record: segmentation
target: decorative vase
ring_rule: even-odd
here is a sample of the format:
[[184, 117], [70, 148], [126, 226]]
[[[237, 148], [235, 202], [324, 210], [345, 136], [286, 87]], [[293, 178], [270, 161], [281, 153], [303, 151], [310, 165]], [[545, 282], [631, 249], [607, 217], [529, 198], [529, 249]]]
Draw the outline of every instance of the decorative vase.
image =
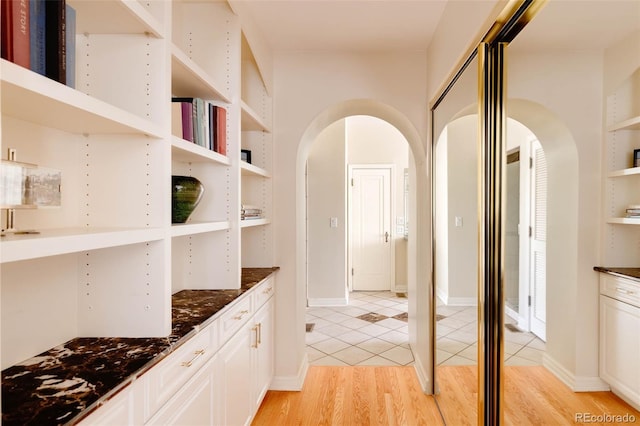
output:
[[204, 192], [204, 186], [199, 180], [194, 177], [188, 176], [172, 176], [172, 223], [185, 223], [192, 213], [200, 201]]

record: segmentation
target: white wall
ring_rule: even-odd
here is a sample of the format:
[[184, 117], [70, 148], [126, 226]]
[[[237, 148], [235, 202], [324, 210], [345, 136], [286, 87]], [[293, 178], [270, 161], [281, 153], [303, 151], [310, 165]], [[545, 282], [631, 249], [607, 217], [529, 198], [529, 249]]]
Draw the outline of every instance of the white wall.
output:
[[[345, 121], [341, 119], [323, 130], [311, 146], [307, 163], [307, 183], [308, 275], [308, 295], [309, 305], [342, 305], [346, 304], [346, 194], [345, 184], [346, 178]], [[337, 218], [337, 227], [332, 229], [329, 225], [331, 216]]]
[[[478, 119], [477, 114], [458, 118], [447, 126], [448, 142], [448, 180], [448, 237], [449, 283], [446, 303], [452, 305], [474, 306], [477, 302], [478, 242], [478, 158], [477, 149]], [[462, 226], [456, 226], [455, 222], [456, 216], [462, 220]]]
[[[428, 300], [428, 252], [422, 252], [429, 244], [428, 224], [424, 222], [428, 212], [429, 187], [426, 180], [426, 167], [423, 147], [426, 136], [426, 60], [423, 52], [384, 54], [312, 53], [277, 53], [274, 63], [274, 186], [275, 219], [273, 223], [276, 249], [275, 262], [279, 266], [276, 321], [278, 325], [276, 336], [276, 376], [272, 387], [282, 389], [300, 387], [306, 364], [304, 325], [305, 321], [304, 244], [304, 186], [302, 181], [309, 147], [319, 132], [331, 122], [349, 115], [361, 114], [377, 116], [389, 122], [401, 131], [408, 141], [414, 154], [413, 175], [413, 187], [419, 198], [413, 201], [416, 227], [409, 241], [409, 250], [415, 249], [420, 261], [410, 265], [409, 290], [410, 303], [409, 322], [411, 343], [417, 358], [416, 362], [425, 372], [430, 364], [428, 321], [430, 307], [411, 303], [411, 297], [421, 300]], [[422, 375], [423, 385], [428, 378]]]
[[392, 191], [395, 215], [392, 219], [391, 237], [395, 247], [395, 279], [392, 290], [407, 291], [407, 242], [402, 234], [397, 234], [395, 225], [397, 217], [405, 215], [404, 208], [404, 169], [408, 168], [409, 158], [409, 149], [406, 139], [397, 129], [385, 121], [366, 116], [354, 116], [346, 119], [348, 164], [395, 164], [395, 175], [393, 176]]

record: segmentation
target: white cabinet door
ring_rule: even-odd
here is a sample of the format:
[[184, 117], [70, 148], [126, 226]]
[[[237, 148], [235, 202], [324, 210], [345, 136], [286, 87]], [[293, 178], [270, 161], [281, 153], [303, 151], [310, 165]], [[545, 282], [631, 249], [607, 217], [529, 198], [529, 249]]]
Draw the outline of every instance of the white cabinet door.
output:
[[147, 424], [154, 425], [187, 425], [191, 426], [210, 425], [214, 425], [214, 386], [215, 380], [214, 371], [217, 358], [214, 356], [162, 407]]
[[640, 405], [640, 308], [628, 304], [602, 295], [600, 299], [600, 376], [607, 381], [613, 390], [620, 393], [636, 405]]
[[245, 325], [223, 346], [218, 355], [216, 381], [216, 390], [218, 394], [216, 398], [216, 408], [219, 412], [218, 423], [225, 426], [240, 426], [248, 424], [251, 418], [253, 410], [253, 402], [252, 395], [254, 380], [251, 367], [253, 346], [255, 344], [256, 334], [252, 328], [253, 320]]
[[110, 399], [102, 406], [81, 421], [79, 425], [103, 425], [107, 426], [116, 425], [138, 425], [142, 423], [143, 417], [144, 389], [143, 379], [138, 379]]
[[274, 320], [273, 299], [270, 299], [260, 310], [256, 315], [254, 319], [254, 323], [257, 331], [256, 341], [254, 343], [255, 348], [254, 353], [255, 382], [254, 393], [254, 413], [258, 409], [271, 383], [274, 372], [274, 335], [273, 330]]

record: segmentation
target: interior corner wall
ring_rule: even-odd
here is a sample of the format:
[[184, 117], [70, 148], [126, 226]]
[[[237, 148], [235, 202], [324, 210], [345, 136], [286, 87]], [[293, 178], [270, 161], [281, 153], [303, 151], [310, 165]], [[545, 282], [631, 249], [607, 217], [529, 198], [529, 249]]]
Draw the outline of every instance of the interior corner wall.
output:
[[407, 242], [404, 238], [404, 234], [397, 234], [395, 225], [397, 217], [405, 217], [404, 190], [404, 169], [408, 167], [409, 151], [407, 142], [403, 135], [393, 126], [387, 122], [370, 116], [354, 116], [346, 118], [347, 159], [348, 164], [395, 164], [392, 186], [392, 191], [395, 215], [392, 219], [391, 235], [395, 246], [395, 277], [392, 290], [407, 291]]
[[[307, 163], [307, 268], [308, 302], [310, 306], [343, 305], [347, 303], [346, 292], [347, 287], [346, 276], [346, 197], [345, 120], [339, 120], [322, 131], [311, 147]], [[330, 227], [330, 218], [337, 218], [337, 228]]]

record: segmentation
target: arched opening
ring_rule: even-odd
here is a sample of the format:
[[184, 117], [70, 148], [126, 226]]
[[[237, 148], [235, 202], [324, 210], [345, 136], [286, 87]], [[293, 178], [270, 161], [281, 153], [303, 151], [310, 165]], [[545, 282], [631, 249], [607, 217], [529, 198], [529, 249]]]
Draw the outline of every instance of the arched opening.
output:
[[307, 237], [307, 355], [311, 365], [411, 365], [414, 359], [408, 344], [407, 256], [406, 217], [408, 192], [405, 177], [409, 161], [409, 146], [403, 135], [388, 122], [371, 116], [357, 115], [338, 120], [323, 130], [313, 143], [308, 157], [306, 173]]
[[[408, 220], [412, 224], [407, 243], [408, 283], [407, 287], [408, 305], [409, 341], [414, 355], [416, 371], [425, 390], [430, 380], [428, 367], [431, 363], [429, 343], [429, 315], [430, 311], [428, 281], [429, 263], [417, 259], [428, 259], [429, 235], [428, 224], [425, 220], [428, 214], [429, 188], [427, 182], [424, 148], [420, 135], [411, 122], [396, 109], [374, 100], [358, 99], [340, 103], [320, 113], [309, 125], [304, 133], [299, 145], [296, 162], [296, 281], [299, 291], [306, 294], [306, 232], [305, 169], [311, 145], [325, 128], [337, 121], [350, 116], [366, 115], [383, 120], [395, 127], [405, 138], [409, 146], [409, 177]], [[304, 321], [304, 306], [298, 306], [298, 320]], [[303, 297], [298, 297], [298, 303], [304, 305], [306, 301]]]

